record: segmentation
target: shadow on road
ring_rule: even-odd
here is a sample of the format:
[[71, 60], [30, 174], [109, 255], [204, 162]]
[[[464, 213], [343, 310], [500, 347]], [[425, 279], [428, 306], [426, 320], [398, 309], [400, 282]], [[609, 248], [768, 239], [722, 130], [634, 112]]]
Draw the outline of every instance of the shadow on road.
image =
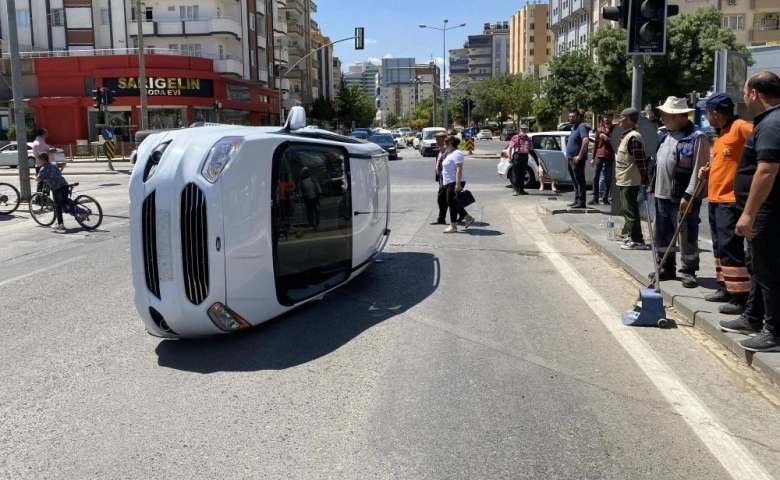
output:
[[381, 255], [381, 263], [376, 263], [350, 283], [327, 295], [323, 301], [308, 304], [275, 319], [241, 333], [198, 340], [174, 341], [166, 340], [157, 345], [158, 364], [163, 367], [200, 373], [231, 371], [280, 370], [300, 365], [332, 353], [372, 327], [408, 310], [421, 302], [438, 288], [440, 268], [438, 258], [431, 254], [408, 252], [404, 253], [388, 253]]

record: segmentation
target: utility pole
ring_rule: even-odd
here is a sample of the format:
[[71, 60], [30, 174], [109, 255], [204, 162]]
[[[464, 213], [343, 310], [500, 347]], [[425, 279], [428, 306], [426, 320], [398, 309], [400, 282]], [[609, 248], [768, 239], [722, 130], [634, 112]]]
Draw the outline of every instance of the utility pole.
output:
[[18, 170], [20, 185], [21, 201], [29, 201], [31, 192], [28, 163], [26, 130], [23, 93], [21, 79], [21, 67], [16, 20], [16, 13], [15, 0], [7, 0], [7, 8], [9, 32], [10, 56], [12, 75], [12, 87], [15, 117], [14, 122], [16, 127], [17, 143]]
[[643, 71], [644, 63], [644, 55], [632, 55], [632, 95], [631, 106], [639, 111], [643, 111], [642, 102]]
[[139, 81], [140, 103], [139, 131], [147, 129], [147, 121], [148, 117], [147, 110], [147, 96], [145, 60], [145, 53], [143, 32], [142, 15], [141, 8], [142, 4], [141, 0], [136, 0], [136, 13], [139, 63]]

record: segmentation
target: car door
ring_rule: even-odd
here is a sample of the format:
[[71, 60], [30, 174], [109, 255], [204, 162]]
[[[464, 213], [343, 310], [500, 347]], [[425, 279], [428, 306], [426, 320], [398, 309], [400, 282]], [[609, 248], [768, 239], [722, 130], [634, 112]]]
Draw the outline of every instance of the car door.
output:
[[17, 149], [17, 145], [13, 144], [10, 144], [0, 148], [0, 165], [5, 166], [18, 166]]
[[545, 169], [552, 180], [561, 181], [566, 181], [568, 177], [568, 170], [565, 156], [562, 150], [565, 137], [557, 133], [543, 133], [533, 135], [532, 138], [535, 150], [540, 157]]

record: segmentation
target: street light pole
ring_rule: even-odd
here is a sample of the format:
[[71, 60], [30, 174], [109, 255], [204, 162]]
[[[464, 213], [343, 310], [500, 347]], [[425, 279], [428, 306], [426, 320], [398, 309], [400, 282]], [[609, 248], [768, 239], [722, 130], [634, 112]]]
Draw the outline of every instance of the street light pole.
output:
[[[442, 76], [440, 89], [443, 101], [443, 118], [444, 128], [446, 129], [448, 121], [448, 91], [446, 88], [446, 31], [449, 30], [466, 26], [466, 24], [462, 23], [458, 25], [447, 27], [448, 19], [444, 19], [444, 24], [442, 28], [429, 26], [424, 24], [419, 24], [419, 28], [427, 28], [437, 30], [441, 30], [443, 35], [443, 51], [441, 76]], [[435, 89], [434, 92], [434, 113], [436, 108], [435, 99]]]
[[[142, 16], [141, 7], [143, 4], [140, 0], [136, 0], [136, 12], [137, 32], [138, 46], [139, 68], [139, 89], [140, 105], [139, 130], [145, 130], [147, 127], [148, 114], [146, 78], [145, 59], [145, 52], [143, 32]], [[145, 13], [143, 18], [145, 20]]]

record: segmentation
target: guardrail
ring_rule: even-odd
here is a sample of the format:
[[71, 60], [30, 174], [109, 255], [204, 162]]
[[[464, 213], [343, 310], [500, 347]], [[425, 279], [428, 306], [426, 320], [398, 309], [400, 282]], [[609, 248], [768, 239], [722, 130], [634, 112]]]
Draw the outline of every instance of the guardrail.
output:
[[[67, 160], [70, 161], [87, 161], [91, 160], [95, 161], [106, 158], [102, 142], [92, 142], [85, 144], [51, 144], [50, 146], [58, 149], [62, 149]], [[128, 160], [136, 146], [136, 142], [115, 142], [115, 155], [114, 159], [123, 160]]]

